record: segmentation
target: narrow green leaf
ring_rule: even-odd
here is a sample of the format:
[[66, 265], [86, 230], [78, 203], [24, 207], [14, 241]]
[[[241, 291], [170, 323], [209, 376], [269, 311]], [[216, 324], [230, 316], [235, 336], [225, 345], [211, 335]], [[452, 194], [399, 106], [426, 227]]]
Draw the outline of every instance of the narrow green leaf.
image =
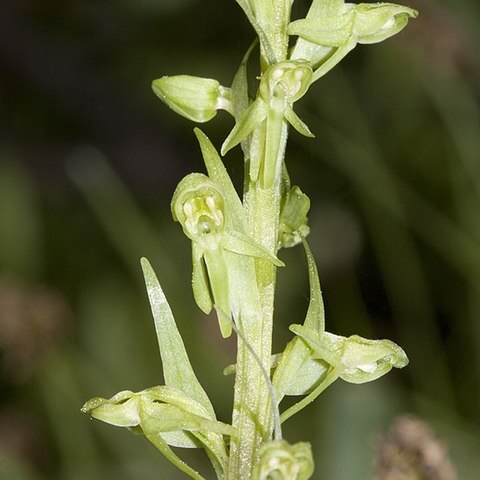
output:
[[222, 145], [221, 152], [222, 156], [226, 154], [231, 149], [240, 143], [252, 133], [255, 128], [263, 122], [267, 115], [267, 106], [261, 98], [257, 98], [244, 113], [241, 118], [236, 124]]
[[244, 11], [249, 21], [255, 30], [260, 40], [263, 54], [264, 53], [269, 64], [272, 64], [276, 62], [276, 57], [274, 49], [268, 34], [264, 29], [264, 26], [260, 24], [252, 8], [251, 1], [247, 0], [236, 0], [241, 7]]
[[323, 300], [317, 267], [314, 258], [307, 241], [303, 238], [303, 243], [305, 250], [307, 259], [308, 267], [310, 290], [310, 300], [304, 324], [307, 327], [321, 335], [325, 329], [325, 317]]
[[[273, 384], [277, 393], [277, 398], [279, 402], [285, 395], [289, 395], [293, 392], [307, 391], [313, 387], [325, 374], [326, 367], [320, 363], [314, 366], [311, 362], [314, 350], [298, 338], [294, 338], [287, 346], [273, 375]], [[317, 268], [311, 251], [305, 239], [303, 239], [303, 243], [305, 250], [308, 266], [310, 289], [310, 300], [304, 324], [319, 336], [321, 336], [325, 327], [324, 308]], [[305, 384], [300, 386], [299, 379], [303, 376]]]
[[238, 121], [242, 115], [248, 108], [250, 101], [248, 91], [248, 76], [247, 67], [250, 56], [253, 50], [258, 45], [258, 39], [256, 39], [250, 46], [244, 56], [233, 80], [231, 89], [232, 93], [232, 102], [235, 119]]
[[[235, 120], [238, 122], [244, 113], [248, 108], [250, 104], [250, 98], [248, 92], [248, 81], [247, 66], [251, 53], [258, 43], [258, 39], [256, 39], [249, 48], [243, 58], [233, 80], [231, 89], [232, 91], [232, 103]], [[241, 142], [241, 147], [243, 151], [246, 161], [248, 161], [250, 157], [250, 145], [251, 141], [249, 136]]]
[[214, 410], [207, 395], [198, 380], [191, 365], [182, 339], [175, 322], [173, 315], [153, 269], [147, 259], [142, 258], [141, 262], [151, 306], [163, 367], [165, 381], [166, 385], [178, 389], [201, 405], [215, 418]]

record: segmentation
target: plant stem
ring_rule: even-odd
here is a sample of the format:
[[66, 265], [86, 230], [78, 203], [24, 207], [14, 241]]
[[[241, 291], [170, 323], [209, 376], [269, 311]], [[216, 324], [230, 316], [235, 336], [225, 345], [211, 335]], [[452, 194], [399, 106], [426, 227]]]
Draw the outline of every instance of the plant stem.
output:
[[[270, 371], [273, 322], [274, 294], [276, 279], [276, 268], [271, 262], [256, 258], [254, 267], [255, 287], [252, 292], [243, 285], [242, 300], [242, 312], [239, 326], [246, 340], [238, 338], [237, 367], [235, 385], [233, 426], [237, 429], [237, 437], [232, 439], [227, 480], [249, 480], [256, 460], [258, 447], [270, 438], [273, 424], [270, 392], [257, 361], [251, 354], [245, 344], [245, 340], [256, 353], [266, 371]], [[272, 255], [277, 253], [278, 230], [281, 194], [280, 167], [273, 185], [266, 189], [262, 187], [261, 180], [247, 183], [244, 201], [249, 221], [250, 235]], [[282, 166], [285, 153], [287, 134], [287, 125], [284, 121], [279, 139], [277, 162]], [[260, 156], [264, 157], [266, 151], [262, 148], [258, 150]], [[264, 165], [262, 157], [259, 165]]]

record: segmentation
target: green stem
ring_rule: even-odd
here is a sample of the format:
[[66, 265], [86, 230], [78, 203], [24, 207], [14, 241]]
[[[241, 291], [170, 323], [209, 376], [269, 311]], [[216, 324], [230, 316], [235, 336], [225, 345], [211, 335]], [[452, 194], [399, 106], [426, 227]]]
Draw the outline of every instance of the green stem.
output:
[[[237, 429], [237, 437], [232, 439], [227, 480], [250, 480], [253, 467], [257, 459], [256, 453], [261, 443], [269, 440], [272, 432], [273, 420], [269, 387], [258, 364], [259, 359], [265, 371], [270, 372], [274, 298], [276, 275], [276, 268], [271, 262], [261, 259], [254, 259], [254, 278], [255, 288], [251, 292], [243, 283], [241, 317], [239, 323], [244, 339], [238, 338], [237, 367], [235, 384], [233, 426]], [[271, 188], [263, 188], [261, 175], [256, 183], [249, 182], [245, 194], [245, 207], [248, 215], [250, 232], [254, 239], [274, 256], [277, 252], [278, 227], [281, 195], [280, 186], [280, 176], [276, 177]], [[278, 161], [283, 162], [287, 136], [287, 125], [284, 121], [281, 134], [278, 139]], [[265, 161], [265, 148], [258, 148], [261, 157], [260, 165]], [[256, 353], [258, 360], [251, 354], [246, 346], [246, 341]], [[236, 286], [231, 285], [231, 291], [236, 290]]]

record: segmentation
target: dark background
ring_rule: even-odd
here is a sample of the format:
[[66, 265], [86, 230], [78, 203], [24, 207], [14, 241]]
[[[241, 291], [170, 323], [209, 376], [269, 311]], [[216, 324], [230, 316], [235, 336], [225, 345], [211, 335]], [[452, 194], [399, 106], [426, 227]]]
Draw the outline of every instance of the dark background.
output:
[[[8, 480], [164, 479], [183, 478], [146, 441], [125, 431], [94, 422], [79, 412], [84, 400], [96, 395], [110, 396], [122, 389], [138, 390], [161, 383], [161, 367], [138, 262], [141, 255], [151, 259], [168, 297], [199, 377], [210, 394], [221, 420], [230, 421], [232, 379], [222, 376], [223, 367], [234, 360], [234, 342], [221, 340], [214, 319], [203, 316], [194, 305], [190, 287], [190, 245], [170, 216], [169, 203], [176, 184], [187, 172], [204, 170], [190, 123], [167, 109], [150, 91], [151, 79], [181, 73], [215, 78], [228, 86], [254, 34], [234, 0], [2, 0], [0, 4], [0, 478]], [[295, 109], [317, 136], [313, 141], [292, 133], [287, 157], [291, 178], [312, 198], [310, 242], [318, 262], [326, 305], [328, 330], [343, 335], [358, 334], [372, 338], [390, 338], [406, 348], [411, 364], [371, 384], [356, 386], [339, 382], [284, 427], [289, 441], [311, 440], [317, 464], [315, 477], [336, 480], [370, 479], [377, 440], [398, 414], [413, 413], [429, 422], [449, 450], [462, 480], [477, 480], [480, 469], [480, 103], [479, 35], [480, 5], [477, 0], [411, 0], [408, 4], [422, 13], [404, 32], [382, 44], [358, 47], [339, 67], [317, 83]], [[288, 267], [279, 273], [275, 350], [280, 351], [288, 338], [288, 324], [301, 323], [309, 300], [304, 252], [298, 247], [280, 254]], [[230, 118], [223, 112], [203, 128], [218, 147], [233, 125]], [[225, 163], [238, 180], [243, 170], [239, 151], [232, 151]], [[305, 14], [307, 1], [295, 0], [294, 18]], [[180, 452], [202, 469], [202, 457], [194, 452]]]

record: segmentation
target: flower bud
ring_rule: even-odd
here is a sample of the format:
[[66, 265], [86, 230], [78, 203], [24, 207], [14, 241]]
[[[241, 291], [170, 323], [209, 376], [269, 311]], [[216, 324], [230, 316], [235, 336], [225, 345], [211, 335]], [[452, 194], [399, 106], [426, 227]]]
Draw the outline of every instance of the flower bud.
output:
[[261, 446], [259, 452], [259, 459], [254, 469], [252, 476], [252, 480], [308, 480], [314, 472], [314, 463], [310, 444], [306, 443], [299, 443], [292, 445], [283, 440], [276, 440], [265, 443]]
[[286, 61], [275, 64], [268, 68], [261, 79], [260, 88], [260, 94], [263, 100], [268, 104], [277, 99], [286, 100], [290, 105], [304, 95], [308, 89], [310, 85], [313, 73], [310, 64], [305, 60], [298, 60], [294, 61]]
[[281, 209], [279, 227], [279, 246], [285, 248], [293, 247], [301, 242], [301, 237], [306, 237], [310, 231], [308, 224], [307, 214], [310, 208], [310, 199], [302, 192], [298, 186], [294, 186], [286, 195]]
[[207, 176], [197, 173], [193, 173], [188, 175], [180, 182], [175, 191], [173, 196], [171, 204], [173, 219], [180, 222], [186, 235], [192, 240], [202, 243], [206, 248], [211, 249], [216, 247], [225, 226], [224, 207], [224, 202], [223, 195], [215, 184]]
[[90, 400], [82, 407], [82, 412], [90, 414], [92, 417], [112, 425], [122, 427], [134, 427], [140, 425], [139, 407], [140, 397], [132, 391], [122, 391], [110, 399], [106, 399], [97, 397]]
[[173, 110], [177, 113], [193, 121], [203, 123], [212, 119], [216, 114], [218, 109], [231, 110], [231, 90], [221, 86], [219, 82], [213, 79], [209, 79], [185, 75], [165, 77], [152, 81], [152, 87], [155, 94]]
[[378, 43], [394, 35], [402, 30], [407, 25], [409, 18], [415, 18], [419, 15], [416, 10], [403, 6], [389, 3], [367, 4], [363, 3], [355, 6], [355, 13], [353, 29], [353, 34], [358, 38], [358, 43], [367, 44]]

